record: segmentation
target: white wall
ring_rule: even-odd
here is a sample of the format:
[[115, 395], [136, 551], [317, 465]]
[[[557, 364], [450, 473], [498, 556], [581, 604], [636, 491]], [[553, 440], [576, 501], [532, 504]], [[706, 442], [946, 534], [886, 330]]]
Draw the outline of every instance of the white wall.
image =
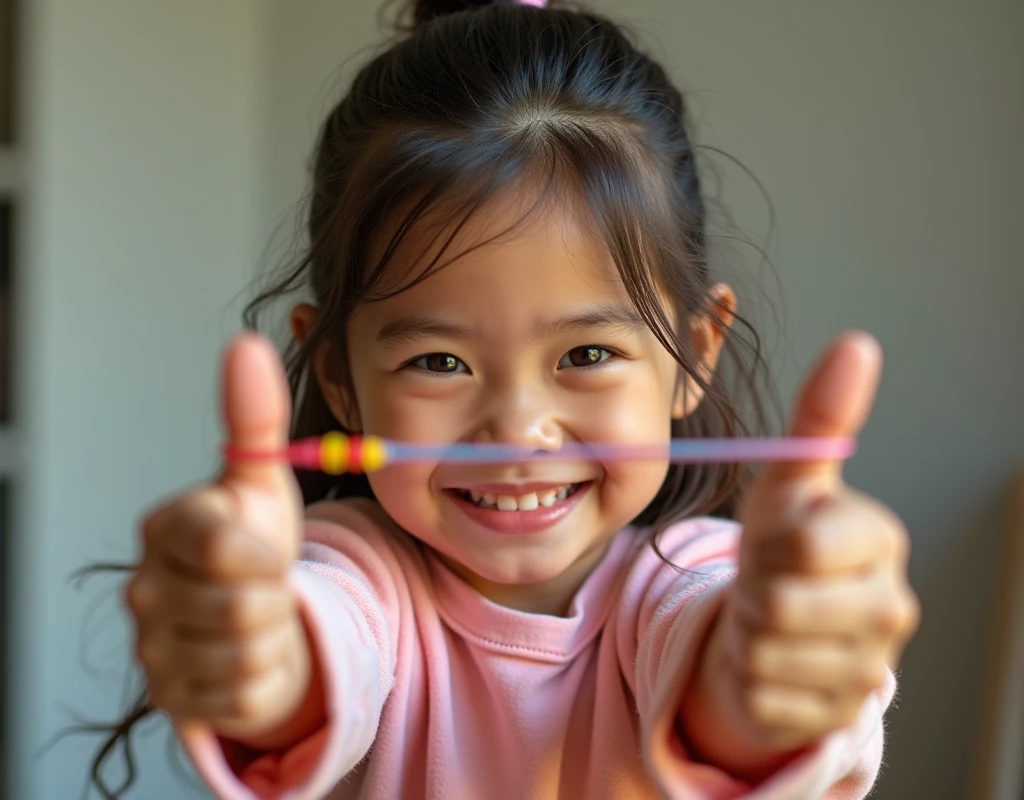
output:
[[[211, 471], [219, 435], [215, 418], [215, 371], [224, 334], [237, 327], [237, 313], [227, 307], [250, 274], [256, 202], [258, 4], [245, 0], [140, 3], [133, 0], [41, 0], [26, 3], [26, 82], [29, 202], [20, 314], [21, 416], [30, 459], [16, 499], [20, 504], [16, 629], [12, 800], [65, 800], [79, 796], [95, 741], [71, 739], [38, 756], [42, 744], [77, 713], [92, 719], [110, 718], [120, 706], [126, 635], [112, 618], [114, 582], [100, 580], [81, 593], [69, 586], [69, 573], [91, 560], [131, 558], [138, 514], [157, 499]], [[202, 795], [169, 772], [161, 734], [147, 737], [142, 781], [132, 796], [156, 800]], [[83, 639], [90, 662], [102, 670], [98, 678], [82, 670]], [[90, 603], [105, 596], [99, 616], [90, 613]]]
[[[1020, 102], [1024, 57], [1014, 37], [1024, 28], [1024, 6], [996, 0], [838, 3], [663, 0], [607, 0], [600, 5], [637, 22], [692, 94], [703, 140], [739, 157], [768, 186], [782, 237], [773, 251], [782, 283], [789, 350], [779, 355], [783, 391], [789, 397], [800, 370], [838, 329], [857, 324], [879, 335], [889, 361], [879, 404], [848, 473], [851, 481], [894, 505], [911, 527], [916, 546], [911, 575], [925, 603], [924, 628], [908, 654], [880, 798], [965, 797], [1003, 486], [1024, 448], [1019, 298], [1024, 294], [1018, 223], [1024, 212], [1024, 105]], [[143, 506], [210, 471], [219, 434], [214, 417], [216, 360], [224, 335], [237, 324], [237, 303], [271, 224], [291, 233], [287, 212], [304, 185], [306, 159], [318, 123], [336, 96], [339, 64], [359, 62], [374, 39], [376, 4], [353, 0], [232, 0], [142, 4], [124, 0], [39, 0], [31, 5], [31, 143], [28, 302], [21, 333], [30, 355], [23, 394], [32, 458], [24, 493], [20, 596], [33, 611], [19, 631], [15, 800], [57, 800], [77, 796], [89, 746], [65, 742], [40, 762], [32, 759], [40, 744], [67, 720], [57, 704], [69, 705], [92, 717], [107, 716], [118, 702], [119, 650], [103, 650], [124, 637], [122, 629], [102, 625], [97, 659], [112, 677], [98, 680], [81, 672], [78, 648], [92, 590], [80, 595], [68, 587], [69, 572], [94, 557], [130, 556], [134, 522]], [[148, 739], [141, 787], [131, 796], [153, 800], [199, 796], [170, 776], [159, 737]], [[763, 232], [764, 210], [748, 182], [727, 169], [724, 198], [755, 238]]]

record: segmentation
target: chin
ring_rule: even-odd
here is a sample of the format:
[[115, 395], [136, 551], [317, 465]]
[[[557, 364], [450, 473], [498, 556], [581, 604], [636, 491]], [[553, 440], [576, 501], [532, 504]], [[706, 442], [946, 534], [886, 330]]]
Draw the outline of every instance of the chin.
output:
[[509, 586], [543, 584], [559, 579], [573, 568], [585, 554], [584, 552], [553, 552], [549, 549], [541, 548], [533, 552], [506, 553], [499, 555], [494, 553], [480, 552], [472, 553], [478, 558], [473, 558], [467, 553], [469, 560], [463, 561], [466, 567], [486, 581]]
[[545, 584], [558, 578], [566, 572], [567, 566], [556, 565], [548, 561], [544, 563], [510, 565], [506, 567], [495, 567], [490, 565], [482, 564], [477, 568], [472, 568], [474, 573], [490, 583], [511, 586], [521, 586]]

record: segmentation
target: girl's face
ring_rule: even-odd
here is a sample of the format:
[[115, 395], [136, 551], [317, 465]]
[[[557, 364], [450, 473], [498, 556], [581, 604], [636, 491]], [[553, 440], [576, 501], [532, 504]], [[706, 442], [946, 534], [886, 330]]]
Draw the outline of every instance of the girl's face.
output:
[[[461, 256], [418, 284], [389, 299], [364, 306], [350, 321], [348, 353], [359, 419], [344, 421], [367, 434], [415, 442], [507, 443], [553, 452], [569, 442], [663, 442], [670, 438], [670, 420], [691, 411], [697, 395], [691, 386], [684, 401], [679, 368], [634, 310], [604, 242], [587, 215], [561, 202], [549, 202], [522, 221], [523, 205], [505, 200], [479, 212], [446, 251]], [[495, 602], [529, 611], [562, 614], [581, 582], [600, 559], [610, 538], [644, 509], [660, 489], [668, 467], [666, 462], [598, 463], [539, 463], [473, 466], [440, 463], [396, 465], [370, 476], [379, 503], [399, 525], [436, 551], [464, 579]], [[709, 364], [715, 361], [722, 336], [702, 325], [694, 327], [694, 344]], [[433, 234], [421, 239], [410, 233], [400, 253], [433, 256]], [[343, 399], [339, 387], [324, 385], [326, 398], [340, 417]]]

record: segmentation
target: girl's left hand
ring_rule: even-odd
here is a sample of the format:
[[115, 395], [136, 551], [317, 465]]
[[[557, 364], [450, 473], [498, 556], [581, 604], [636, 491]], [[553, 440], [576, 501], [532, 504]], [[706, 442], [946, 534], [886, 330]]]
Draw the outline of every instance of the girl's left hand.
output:
[[[712, 708], [732, 719], [731, 734], [740, 738], [729, 746], [734, 757], [746, 750], [754, 762], [746, 765], [753, 775], [772, 768], [772, 756], [792, 752], [854, 722], [869, 695], [883, 686], [919, 621], [919, 604], [906, 578], [909, 544], [906, 530], [895, 514], [879, 502], [843, 484], [840, 462], [782, 462], [769, 465], [744, 501], [738, 577], [728, 591], [723, 610], [705, 652], [698, 685], [711, 695]], [[801, 390], [792, 436], [856, 436], [868, 415], [876, 392], [882, 361], [879, 344], [861, 333], [842, 336], [821, 360]], [[705, 743], [717, 749], [714, 735]]]

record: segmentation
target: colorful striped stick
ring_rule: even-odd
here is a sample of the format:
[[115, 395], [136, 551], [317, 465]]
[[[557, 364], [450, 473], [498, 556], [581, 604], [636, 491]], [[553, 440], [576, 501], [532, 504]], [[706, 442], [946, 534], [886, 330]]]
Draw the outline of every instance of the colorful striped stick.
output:
[[597, 443], [569, 443], [554, 451], [543, 451], [518, 445], [458, 443], [451, 444], [399, 442], [372, 436], [348, 435], [333, 431], [323, 436], [299, 440], [276, 452], [247, 451], [227, 445], [223, 450], [227, 460], [283, 460], [295, 467], [334, 475], [374, 472], [394, 464], [424, 462], [440, 462], [470, 464], [513, 463], [544, 461], [668, 461], [672, 463], [721, 463], [826, 460], [846, 460], [856, 452], [856, 440], [852, 438], [793, 438], [677, 439], [655, 444]]

